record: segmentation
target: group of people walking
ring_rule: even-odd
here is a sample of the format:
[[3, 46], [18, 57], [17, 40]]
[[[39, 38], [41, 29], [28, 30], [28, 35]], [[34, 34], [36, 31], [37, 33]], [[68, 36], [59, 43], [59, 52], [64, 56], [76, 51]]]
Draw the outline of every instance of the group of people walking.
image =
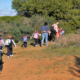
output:
[[[39, 36], [42, 36], [41, 43], [41, 48], [43, 45], [44, 39], [47, 47], [48, 45], [48, 36], [51, 36], [51, 43], [53, 43], [54, 42], [56, 37], [62, 36], [63, 33], [64, 35], [64, 31], [61, 26], [61, 28], [58, 28], [58, 26], [59, 22], [57, 22], [59, 21], [55, 22], [52, 26], [50, 30], [47, 22], [43, 23], [45, 24], [41, 27], [41, 34], [39, 33], [37, 29], [35, 31], [30, 38], [31, 40], [33, 38], [35, 43], [35, 47], [39, 46], [38, 45], [38, 40]], [[27, 34], [23, 36], [23, 47], [27, 48], [27, 44], [29, 36], [28, 38]]]
[[[48, 36], [51, 36], [51, 43], [53, 43], [54, 42], [56, 37], [58, 38], [58, 37], [62, 36], [63, 33], [64, 35], [64, 31], [61, 26], [59, 29], [58, 26], [59, 22], [58, 21], [52, 25], [52, 26], [50, 30], [47, 22], [43, 23], [45, 24], [41, 27], [41, 34], [39, 33], [37, 29], [35, 31], [30, 38], [31, 40], [33, 38], [35, 43], [35, 47], [39, 46], [38, 45], [38, 40], [39, 36], [42, 36], [41, 43], [41, 48], [43, 45], [44, 39], [47, 47], [48, 45]], [[29, 36], [28, 38], [27, 34], [26, 33], [23, 37], [23, 49], [24, 47], [27, 48], [27, 44]]]
[[[59, 22], [58, 21], [52, 25], [51, 29], [50, 30], [47, 22], [43, 23], [45, 24], [41, 27], [41, 34], [39, 34], [38, 30], [34, 30], [36, 31], [32, 34], [31, 38], [30, 36], [29, 38], [26, 33], [23, 37], [23, 47], [27, 48], [27, 46], [28, 38], [32, 39], [33, 38], [34, 38], [35, 46], [36, 48], [38, 45], [38, 37], [41, 36], [42, 36], [41, 43], [41, 48], [43, 45], [45, 39], [46, 46], [48, 46], [48, 36], [51, 36], [51, 43], [55, 41], [55, 37], [57, 37], [57, 32], [59, 36], [60, 35], [64, 34], [64, 32], [62, 28], [59, 29], [58, 26]], [[16, 45], [14, 41], [15, 40], [13, 40], [11, 35], [8, 35], [8, 37], [5, 41], [4, 43], [4, 39], [3, 41], [1, 34], [0, 37], [0, 65], [2, 61], [3, 50], [2, 52], [3, 44], [6, 48], [7, 46], [7, 58], [14, 56], [13, 55], [13, 50], [12, 43], [16, 48]], [[1, 69], [1, 65], [0, 67]]]

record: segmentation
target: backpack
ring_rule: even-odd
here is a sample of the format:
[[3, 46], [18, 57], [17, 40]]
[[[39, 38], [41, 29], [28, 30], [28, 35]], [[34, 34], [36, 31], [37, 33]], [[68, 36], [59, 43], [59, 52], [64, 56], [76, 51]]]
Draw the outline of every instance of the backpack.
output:
[[8, 47], [12, 45], [12, 40], [10, 38], [10, 43], [8, 38], [7, 40], [6, 38], [5, 45], [7, 47]]
[[54, 26], [51, 26], [51, 31], [55, 30], [54, 29]]
[[0, 51], [0, 63], [2, 59], [2, 51]]
[[32, 38], [38, 38], [38, 33], [34, 33], [34, 37]]
[[0, 55], [0, 63], [1, 61], [1, 53]]
[[64, 34], [64, 30], [62, 30], [61, 33]]
[[0, 40], [0, 48], [3, 44], [2, 43], [2, 40]]
[[56, 38], [59, 38], [60, 37], [60, 33], [58, 31], [56, 34]]
[[23, 42], [27, 42], [27, 36], [23, 36]]

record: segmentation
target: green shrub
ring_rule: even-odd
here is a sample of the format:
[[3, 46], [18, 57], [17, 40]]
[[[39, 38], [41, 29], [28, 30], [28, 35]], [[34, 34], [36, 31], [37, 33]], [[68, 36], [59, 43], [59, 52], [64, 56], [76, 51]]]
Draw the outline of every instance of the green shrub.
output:
[[9, 30], [9, 34], [11, 34], [15, 40], [16, 42], [21, 41], [22, 41], [22, 39], [23, 35], [27, 33], [30, 37], [34, 31], [35, 30], [29, 27], [23, 26], [18, 27], [20, 28], [14, 27]]
[[[8, 16], [0, 17], [0, 35], [1, 33], [4, 37], [8, 36], [6, 35], [9, 34], [13, 35], [16, 41], [17, 43], [17, 41], [22, 40], [22, 36], [26, 33], [27, 33], [31, 36], [33, 32], [37, 29], [38, 29], [40, 33], [41, 29], [41, 28], [44, 24], [44, 22], [48, 22], [49, 27], [53, 26], [51, 25], [53, 24], [57, 21], [53, 18], [55, 17], [42, 16], [38, 15], [32, 15], [32, 17], [30, 18], [18, 16], [10, 17]], [[76, 27], [80, 27], [79, 24], [80, 26], [80, 21], [79, 23], [80, 17], [75, 17], [73, 16], [70, 20], [66, 21], [67, 20], [59, 20], [59, 25], [58, 26], [63, 28], [65, 32], [65, 34], [72, 33], [75, 31]]]
[[34, 29], [26, 26], [20, 26], [19, 29], [22, 35], [26, 34], [27, 32], [28, 35], [32, 35], [32, 34], [34, 31]]
[[17, 28], [12, 28], [9, 30], [9, 34], [11, 34], [15, 40], [16, 42], [21, 41], [22, 35], [19, 29]]

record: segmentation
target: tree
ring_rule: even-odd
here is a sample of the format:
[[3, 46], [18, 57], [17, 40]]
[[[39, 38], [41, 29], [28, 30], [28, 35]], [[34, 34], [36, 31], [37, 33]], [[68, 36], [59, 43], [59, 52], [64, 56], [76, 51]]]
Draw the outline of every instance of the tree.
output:
[[[12, 3], [12, 8], [16, 10], [18, 13], [18, 15], [27, 15], [25, 16], [29, 15], [38, 14], [45, 16], [52, 16], [56, 19], [58, 19], [69, 20], [73, 18], [71, 17], [76, 16], [75, 11], [77, 11], [77, 16], [79, 16], [80, 12], [80, 0], [13, 0]], [[73, 13], [73, 16], [72, 15]]]

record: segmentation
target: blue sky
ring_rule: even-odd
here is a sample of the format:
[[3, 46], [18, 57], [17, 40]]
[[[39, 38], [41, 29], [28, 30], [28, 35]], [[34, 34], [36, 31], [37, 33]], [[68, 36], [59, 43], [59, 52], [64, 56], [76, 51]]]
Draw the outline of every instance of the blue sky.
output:
[[0, 0], [0, 16], [14, 16], [18, 13], [14, 11], [14, 8], [13, 10], [11, 6], [12, 4], [12, 0]]

